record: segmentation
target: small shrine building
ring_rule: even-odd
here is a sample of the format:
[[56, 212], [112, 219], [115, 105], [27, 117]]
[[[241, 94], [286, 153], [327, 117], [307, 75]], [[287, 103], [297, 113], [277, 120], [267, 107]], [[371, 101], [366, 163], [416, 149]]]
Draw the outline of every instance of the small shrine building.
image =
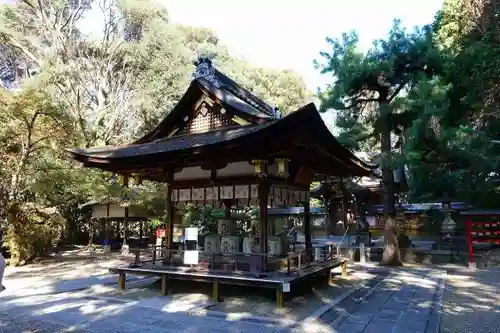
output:
[[[166, 222], [167, 238], [167, 247], [172, 249], [174, 209], [187, 203], [231, 207], [254, 206], [259, 207], [259, 220], [248, 237], [254, 246], [245, 246], [247, 250], [261, 253], [261, 270], [266, 271], [271, 249], [268, 218], [268, 208], [304, 205], [304, 217], [305, 249], [312, 249], [309, 197], [310, 186], [316, 174], [341, 177], [364, 176], [370, 175], [375, 166], [364, 162], [337, 141], [326, 126], [314, 104], [310, 103], [285, 116], [281, 116], [279, 110], [263, 101], [216, 69], [209, 58], [200, 58], [197, 62], [193, 81], [177, 104], [155, 129], [128, 145], [69, 149], [70, 156], [87, 167], [96, 168], [120, 175], [125, 185], [132, 179], [138, 184], [145, 180], [167, 183], [166, 202], [168, 217]], [[219, 251], [240, 252], [242, 241], [231, 234], [232, 227], [223, 221], [219, 226], [219, 241], [230, 241], [230, 246], [214, 246]]]

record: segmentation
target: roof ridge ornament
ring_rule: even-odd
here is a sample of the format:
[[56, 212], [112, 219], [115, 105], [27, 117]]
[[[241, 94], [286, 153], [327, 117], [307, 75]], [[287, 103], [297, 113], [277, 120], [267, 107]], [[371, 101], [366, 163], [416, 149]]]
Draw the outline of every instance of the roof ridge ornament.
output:
[[220, 89], [221, 85], [218, 79], [214, 68], [212, 64], [212, 60], [206, 56], [201, 56], [193, 63], [196, 67], [195, 71], [193, 74], [193, 79], [203, 79], [209, 82], [216, 87]]
[[283, 118], [282, 117], [281, 113], [278, 107], [273, 107], [274, 117], [277, 119]]

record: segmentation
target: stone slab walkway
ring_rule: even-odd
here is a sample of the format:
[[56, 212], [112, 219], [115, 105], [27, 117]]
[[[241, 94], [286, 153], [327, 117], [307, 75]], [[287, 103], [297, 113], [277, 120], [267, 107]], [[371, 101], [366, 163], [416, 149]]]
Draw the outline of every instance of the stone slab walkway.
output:
[[320, 316], [319, 321], [323, 323], [306, 323], [300, 328], [306, 331], [346, 333], [437, 333], [439, 329], [441, 299], [444, 289], [443, 272], [438, 271], [402, 269], [392, 271], [387, 277], [380, 279], [376, 285], [363, 292], [362, 296], [358, 292], [340, 302], [333, 309], [337, 315], [332, 316], [330, 311], [329, 322], [325, 322]]

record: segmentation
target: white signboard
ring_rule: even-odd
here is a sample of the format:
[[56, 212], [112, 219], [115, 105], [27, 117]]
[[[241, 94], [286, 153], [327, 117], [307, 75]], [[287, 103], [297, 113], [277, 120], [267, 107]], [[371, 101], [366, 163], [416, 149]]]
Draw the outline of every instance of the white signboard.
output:
[[185, 228], [185, 240], [188, 241], [198, 241], [198, 228], [196, 227], [188, 227], [190, 228]]
[[187, 265], [198, 265], [199, 263], [199, 251], [185, 251], [184, 254], [184, 264]]
[[283, 283], [282, 286], [282, 291], [286, 293], [290, 292], [290, 283]]

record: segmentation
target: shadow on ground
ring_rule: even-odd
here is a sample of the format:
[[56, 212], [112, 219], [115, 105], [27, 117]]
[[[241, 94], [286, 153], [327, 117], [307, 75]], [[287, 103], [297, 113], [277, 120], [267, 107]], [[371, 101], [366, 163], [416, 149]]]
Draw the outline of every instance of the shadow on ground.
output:
[[[160, 296], [158, 282], [136, 280], [128, 285], [126, 292], [118, 292], [116, 288], [116, 276], [107, 273], [107, 269], [120, 261], [98, 261], [81, 265], [64, 262], [51, 264], [49, 270], [44, 266], [33, 266], [29, 269], [16, 271], [6, 276], [7, 287], [16, 288], [0, 295], [0, 332], [2, 328], [2, 317], [21, 322], [39, 320], [57, 325], [50, 331], [83, 332], [217, 332], [274, 332], [281, 331], [343, 333], [342, 325], [350, 315], [359, 313], [360, 307], [371, 308], [373, 313], [385, 307], [389, 307], [387, 296], [410, 286], [416, 291], [413, 301], [418, 312], [412, 316], [430, 314], [441, 300], [435, 298], [431, 303], [423, 296], [435, 292], [438, 283], [430, 284], [421, 278], [432, 273], [428, 267], [414, 266], [390, 270], [390, 276], [386, 278], [388, 271], [384, 269], [356, 269], [348, 280], [338, 279], [331, 287], [307, 286], [302, 290], [297, 290], [284, 311], [276, 311], [274, 291], [265, 292], [261, 289], [243, 288], [228, 288], [223, 291], [224, 302], [214, 305], [210, 300], [211, 288], [209, 284], [195, 284], [184, 281], [173, 281], [167, 297]], [[433, 271], [435, 281], [446, 279], [448, 283], [444, 294], [440, 332], [445, 333], [472, 332], [497, 332], [500, 308], [500, 271], [472, 271], [454, 266], [443, 266], [440, 272]], [[314, 310], [323, 307], [364, 278], [365, 286], [360, 288], [320, 315], [316, 322], [307, 318]], [[259, 324], [241, 320], [253, 316], [280, 318], [279, 322]], [[211, 312], [220, 313], [215, 318]], [[422, 332], [435, 333], [428, 330]]]

